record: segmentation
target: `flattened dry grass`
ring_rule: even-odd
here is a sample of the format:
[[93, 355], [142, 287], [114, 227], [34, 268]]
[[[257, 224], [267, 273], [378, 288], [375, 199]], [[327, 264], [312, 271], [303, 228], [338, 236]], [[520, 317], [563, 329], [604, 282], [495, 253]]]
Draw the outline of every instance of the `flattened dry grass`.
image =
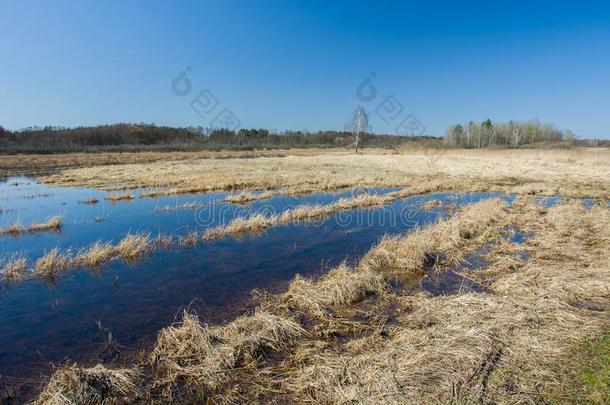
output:
[[23, 225], [18, 221], [11, 224], [5, 228], [0, 228], [0, 236], [6, 235], [17, 236], [22, 234], [31, 233], [48, 232], [46, 231], [55, 232], [60, 232], [62, 225], [62, 221], [60, 216], [52, 216], [47, 222], [43, 223], [35, 223], [28, 225]]
[[430, 209], [440, 208], [444, 206], [444, 204], [442, 201], [438, 200], [431, 200], [426, 202], [421, 205], [421, 209], [425, 211], [432, 210]]
[[91, 368], [83, 368], [75, 364], [60, 368], [54, 373], [49, 382], [33, 404], [38, 405], [96, 404], [115, 403], [122, 403], [127, 400], [132, 400], [138, 396], [140, 391], [137, 385], [139, 373], [131, 369], [111, 369], [99, 364]]
[[180, 323], [163, 329], [159, 334], [149, 360], [155, 371], [155, 385], [162, 390], [167, 399], [171, 399], [173, 390], [177, 384], [191, 385], [205, 390], [198, 395], [210, 396], [209, 392], [218, 389], [232, 369], [238, 367], [255, 366], [266, 351], [281, 349], [306, 332], [293, 320], [261, 310], [250, 316], [243, 316], [224, 326], [216, 327], [200, 324], [197, 315], [184, 312]]
[[110, 194], [105, 197], [105, 200], [115, 203], [121, 201], [129, 201], [134, 199], [135, 198], [132, 194], [126, 193], [124, 194]]
[[304, 358], [296, 353], [287, 361], [290, 365], [288, 376], [280, 385], [294, 394], [293, 400], [305, 402], [342, 403], [353, 401], [403, 403], [419, 402], [464, 403], [536, 403], [545, 401], [545, 393], [566, 381], [566, 371], [556, 364], [574, 344], [596, 334], [606, 322], [603, 314], [586, 308], [578, 309], [577, 303], [591, 300], [610, 303], [607, 287], [610, 277], [608, 264], [610, 241], [610, 219], [607, 208], [597, 212], [577, 206], [560, 206], [550, 209], [548, 215], [529, 217], [530, 210], [541, 212], [538, 207], [526, 206], [524, 216], [512, 219], [519, 221], [528, 220], [524, 225], [539, 232], [530, 245], [543, 248], [532, 250], [532, 258], [518, 269], [494, 274], [490, 294], [469, 293], [431, 298], [422, 294], [397, 297], [398, 304], [409, 309], [399, 319], [399, 325], [388, 330], [389, 337], [380, 341], [377, 336], [368, 336], [351, 342], [336, 350], [331, 347]]
[[223, 201], [235, 204], [246, 204], [253, 201], [263, 200], [272, 198], [274, 196], [274, 192], [270, 191], [267, 191], [256, 194], [255, 193], [243, 191], [243, 192], [228, 195]]
[[[464, 190], [474, 183], [481, 183], [488, 190], [522, 193], [535, 193], [547, 195], [599, 196], [608, 199], [610, 195], [610, 166], [608, 149], [542, 150], [433, 150], [402, 151], [399, 155], [387, 150], [367, 149], [357, 155], [349, 150], [295, 150], [288, 151], [232, 153], [222, 153], [226, 156], [249, 158], [219, 159], [206, 159], [200, 154], [157, 153], [153, 159], [151, 154], [97, 154], [84, 157], [79, 155], [27, 156], [29, 167], [33, 159], [40, 165], [52, 165], [57, 162], [58, 172], [43, 179], [49, 183], [112, 189], [126, 189], [144, 187], [172, 189], [175, 194], [216, 190], [242, 190], [247, 189], [272, 190], [291, 190], [295, 193], [327, 191], [348, 187], [403, 187], [438, 179], [461, 181]], [[22, 167], [17, 158], [6, 158], [5, 166]], [[530, 183], [535, 185], [526, 189], [519, 188]], [[82, 168], [77, 166], [95, 166], [96, 161], [100, 166]]]

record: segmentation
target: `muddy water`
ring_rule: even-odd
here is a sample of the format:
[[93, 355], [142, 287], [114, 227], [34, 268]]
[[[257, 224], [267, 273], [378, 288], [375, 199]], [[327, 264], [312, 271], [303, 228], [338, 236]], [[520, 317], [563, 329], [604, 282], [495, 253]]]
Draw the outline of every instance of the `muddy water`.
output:
[[[222, 322], [240, 313], [246, 304], [251, 291], [256, 288], [279, 292], [295, 274], [316, 275], [343, 261], [354, 262], [386, 233], [403, 233], [448, 215], [444, 209], [420, 210], [421, 203], [434, 199], [462, 205], [499, 196], [492, 193], [468, 194], [439, 193], [407, 198], [385, 207], [344, 212], [314, 223], [289, 225], [271, 229], [261, 235], [238, 240], [231, 238], [190, 248], [160, 250], [136, 263], [113, 262], [94, 272], [84, 269], [64, 274], [52, 283], [35, 278], [12, 284], [3, 283], [0, 289], [0, 383], [16, 384], [37, 381], [41, 374], [49, 375], [49, 364], [71, 361], [90, 362], [102, 357], [103, 342], [96, 325], [97, 321], [110, 330], [125, 354], [150, 344], [159, 330], [173, 321], [180, 309], [191, 306], [208, 322]], [[32, 262], [54, 246], [79, 248], [98, 240], [117, 241], [129, 232], [144, 231], [184, 235], [189, 232], [224, 223], [239, 215], [249, 215], [255, 212], [278, 212], [305, 203], [329, 203], [353, 195], [354, 191], [298, 196], [284, 196], [240, 206], [224, 203], [225, 192], [152, 199], [139, 199], [135, 190], [136, 200], [113, 203], [104, 200], [106, 193], [97, 190], [44, 187], [30, 179], [12, 178], [0, 184], [0, 226], [5, 226], [18, 219], [24, 224], [43, 221], [52, 215], [62, 215], [64, 225], [61, 232], [0, 238], [0, 256], [13, 252], [23, 252]], [[157, 208], [179, 205], [195, 201], [206, 207], [200, 209], [159, 212]], [[97, 198], [101, 203], [94, 205], [79, 204], [79, 200]], [[373, 189], [368, 192], [385, 193], [392, 189]]]

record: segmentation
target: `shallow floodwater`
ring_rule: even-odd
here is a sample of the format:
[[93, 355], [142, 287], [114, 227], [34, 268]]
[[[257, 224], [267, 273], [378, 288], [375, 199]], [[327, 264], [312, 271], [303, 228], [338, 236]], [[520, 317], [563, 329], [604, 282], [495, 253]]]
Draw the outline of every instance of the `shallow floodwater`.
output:
[[[343, 212], [312, 223], [293, 224], [270, 229], [262, 235], [202, 243], [196, 247], [161, 250], [131, 265], [117, 260], [95, 271], [83, 269], [63, 274], [52, 283], [35, 278], [10, 284], [3, 283], [0, 289], [0, 377], [5, 383], [16, 384], [37, 380], [40, 375], [50, 373], [50, 365], [71, 361], [90, 362], [102, 357], [103, 340], [96, 325], [98, 321], [111, 332], [125, 354], [153, 343], [157, 331], [173, 322], [182, 308], [194, 308], [207, 322], [223, 322], [243, 312], [253, 288], [279, 292], [296, 274], [317, 275], [344, 260], [354, 262], [371, 248], [384, 234], [403, 233], [448, 215], [444, 209], [420, 210], [421, 203], [434, 199], [462, 205], [500, 196], [496, 193], [461, 194], [457, 193], [438, 193], [402, 199], [384, 207]], [[299, 196], [283, 196], [239, 206], [222, 202], [227, 193], [210, 193], [148, 199], [138, 199], [139, 190], [130, 191], [136, 199], [114, 203], [104, 200], [108, 193], [96, 190], [47, 187], [27, 178], [12, 178], [0, 184], [0, 226], [4, 227], [18, 219], [22, 224], [41, 222], [54, 215], [62, 215], [64, 225], [60, 233], [44, 233], [0, 238], [0, 255], [22, 251], [31, 262], [56, 246], [64, 249], [84, 247], [98, 240], [116, 242], [129, 232], [145, 231], [179, 235], [228, 222], [234, 217], [259, 212], [278, 212], [305, 203], [329, 203], [355, 194], [355, 190]], [[201, 203], [205, 208], [159, 212], [158, 208], [191, 202]], [[101, 203], [86, 206], [78, 201], [96, 197]], [[394, 189], [370, 189], [366, 192], [385, 193]]]

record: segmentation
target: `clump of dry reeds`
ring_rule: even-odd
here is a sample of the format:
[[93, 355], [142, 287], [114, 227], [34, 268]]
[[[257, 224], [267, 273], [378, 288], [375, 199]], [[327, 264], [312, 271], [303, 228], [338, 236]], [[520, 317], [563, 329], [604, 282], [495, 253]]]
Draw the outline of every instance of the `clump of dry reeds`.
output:
[[154, 249], [154, 243], [149, 233], [135, 233], [137, 234], [128, 233], [115, 247], [116, 254], [126, 260], [134, 260], [142, 256], [149, 254]]
[[70, 250], [62, 252], [61, 253], [57, 247], [48, 252], [36, 261], [34, 271], [37, 276], [53, 278], [60, 272], [70, 268], [74, 262], [71, 251]]
[[159, 196], [160, 192], [158, 191], [146, 191], [148, 192], [144, 192], [140, 193], [139, 197], [142, 198], [155, 198]]
[[111, 202], [125, 201], [134, 199], [134, 195], [127, 193], [123, 194], [110, 194], [105, 197], [105, 199]]
[[47, 222], [43, 223], [35, 223], [28, 225], [23, 225], [18, 221], [11, 224], [8, 227], [0, 229], [0, 235], [10, 235], [15, 236], [26, 233], [31, 233], [44, 232], [48, 231], [57, 232], [61, 230], [62, 225], [61, 216], [52, 216]]
[[262, 200], [268, 199], [273, 197], [274, 193], [271, 191], [266, 191], [257, 194], [250, 192], [243, 191], [237, 194], [231, 194], [226, 197], [223, 201], [236, 204], [246, 204], [253, 201]]
[[122, 258], [128, 261], [132, 261], [150, 253], [154, 250], [156, 243], [148, 233], [129, 233], [115, 245], [109, 242], [97, 241], [90, 246], [73, 253], [71, 249], [62, 252], [58, 248], [54, 248], [36, 261], [34, 273], [39, 276], [50, 277], [54, 277], [60, 272], [82, 267], [90, 267], [94, 268], [118, 258]]
[[134, 400], [141, 392], [137, 385], [139, 374], [136, 370], [128, 369], [111, 369], [99, 364], [91, 368], [83, 368], [75, 364], [60, 368], [55, 372], [44, 389], [33, 403], [37, 405], [84, 404], [123, 403], [127, 400]]
[[385, 290], [385, 282], [379, 274], [368, 271], [353, 271], [344, 263], [330, 271], [317, 280], [306, 279], [297, 275], [290, 284], [287, 292], [282, 297], [292, 306], [309, 309], [318, 315], [326, 315], [328, 306], [339, 305], [346, 305], [356, 303], [371, 294], [382, 294]]
[[79, 252], [73, 261], [76, 266], [90, 267], [94, 268], [99, 266], [112, 260], [116, 253], [116, 248], [109, 242], [96, 241], [95, 243]]
[[5, 280], [12, 281], [19, 280], [25, 278], [28, 274], [28, 270], [27, 261], [23, 254], [15, 253], [6, 256], [0, 259], [0, 278]]
[[246, 218], [240, 217], [233, 219], [230, 223], [225, 226], [220, 226], [207, 229], [203, 235], [204, 240], [214, 240], [223, 238], [229, 235], [238, 235], [246, 233], [259, 233], [265, 229], [270, 227], [278, 223], [279, 216], [266, 216], [263, 214], [258, 213]]

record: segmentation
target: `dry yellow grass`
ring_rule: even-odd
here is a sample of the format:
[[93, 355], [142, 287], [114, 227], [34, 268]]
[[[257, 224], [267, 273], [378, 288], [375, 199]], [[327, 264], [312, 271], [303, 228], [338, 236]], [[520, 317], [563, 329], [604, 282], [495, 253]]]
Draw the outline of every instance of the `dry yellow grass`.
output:
[[35, 223], [28, 225], [23, 225], [18, 221], [11, 224], [5, 228], [0, 228], [0, 236], [5, 235], [17, 236], [22, 234], [29, 233], [48, 232], [46, 231], [56, 232], [60, 232], [62, 224], [60, 216], [52, 216], [47, 222], [43, 223]]
[[135, 198], [132, 194], [126, 193], [124, 194], [110, 194], [105, 197], [106, 200], [114, 203], [120, 201], [127, 201], [132, 200]]
[[433, 199], [424, 203], [421, 205], [421, 209], [425, 211], [430, 210], [436, 208], [440, 208], [444, 206], [444, 204], [442, 201]]
[[116, 248], [109, 242], [104, 242], [98, 241], [87, 248], [80, 251], [73, 260], [74, 266], [95, 268], [112, 260], [116, 253]]
[[109, 242], [98, 241], [87, 247], [75, 252], [70, 249], [61, 252], [58, 247], [51, 250], [35, 262], [34, 274], [41, 277], [55, 277], [59, 273], [83, 267], [87, 267], [96, 268], [113, 260], [121, 258], [127, 261], [134, 261], [142, 256], [150, 254], [154, 249], [159, 240], [155, 240], [147, 233], [139, 233], [133, 234], [129, 233], [115, 245]]
[[[281, 157], [257, 157], [245, 159], [201, 159], [197, 154], [183, 155], [178, 160], [174, 154], [158, 154], [153, 162], [110, 165], [106, 166], [66, 169], [43, 178], [46, 182], [74, 186], [88, 186], [106, 189], [116, 189], [144, 187], [171, 189], [173, 194], [226, 189], [291, 190], [296, 193], [303, 192], [326, 191], [344, 187], [367, 186], [408, 186], [431, 179], [458, 179], [465, 184], [484, 183], [487, 189], [494, 188], [499, 190], [548, 195], [600, 196], [606, 198], [610, 197], [610, 151], [593, 149], [557, 150], [436, 150], [406, 151], [400, 154], [392, 154], [387, 151], [371, 149], [359, 154], [342, 150], [319, 151], [313, 150], [294, 150], [283, 152]], [[127, 158], [121, 162], [130, 162]]]
[[297, 275], [291, 283], [287, 291], [282, 297], [289, 305], [300, 308], [306, 308], [315, 314], [325, 316], [328, 312], [328, 307], [338, 305], [346, 305], [358, 302], [370, 294], [381, 294], [387, 289], [383, 277], [376, 273], [368, 271], [355, 271], [349, 268], [345, 264], [341, 264], [317, 280], [307, 279]]
[[274, 193], [270, 191], [265, 191], [267, 192], [262, 192], [257, 194], [250, 192], [241, 192], [237, 194], [231, 194], [226, 197], [223, 201], [237, 204], [246, 204], [253, 201], [263, 200], [271, 198], [274, 196]]
[[386, 236], [364, 256], [360, 263], [360, 268], [375, 271], [385, 271], [394, 274], [405, 274], [422, 272], [434, 269], [439, 265], [454, 264], [461, 259], [465, 253], [498, 235], [511, 222], [507, 204], [502, 200], [495, 199], [481, 202], [465, 207], [457, 214], [447, 220], [442, 220], [430, 226], [416, 230], [404, 236]]
[[260, 310], [249, 316], [241, 316], [223, 327], [212, 327], [200, 324], [196, 315], [184, 312], [182, 320], [179, 324], [165, 328], [160, 332], [150, 357], [150, 362], [155, 370], [155, 386], [162, 389], [167, 400], [173, 398], [172, 389], [178, 384], [195, 387], [196, 396], [203, 398], [212, 396], [210, 392], [219, 388], [225, 378], [227, 373], [238, 367], [258, 364], [262, 352], [284, 348], [305, 332], [300, 325], [291, 319]]
[[137, 384], [138, 372], [130, 369], [111, 369], [100, 365], [90, 368], [82, 368], [75, 364], [60, 368], [54, 374], [48, 384], [33, 404], [38, 405], [94, 404], [119, 403], [137, 397], [140, 390]]
[[60, 252], [57, 246], [36, 261], [34, 271], [37, 276], [54, 278], [59, 272], [69, 269], [74, 261], [72, 255], [71, 251]]
[[134, 234], [128, 233], [115, 247], [116, 254], [126, 260], [134, 260], [142, 256], [149, 254], [154, 248], [154, 243], [149, 233], [138, 233]]
[[0, 278], [4, 280], [13, 281], [19, 280], [23, 279], [27, 277], [29, 272], [28, 270], [27, 261], [23, 254], [17, 253], [4, 256], [5, 257], [0, 258]]

